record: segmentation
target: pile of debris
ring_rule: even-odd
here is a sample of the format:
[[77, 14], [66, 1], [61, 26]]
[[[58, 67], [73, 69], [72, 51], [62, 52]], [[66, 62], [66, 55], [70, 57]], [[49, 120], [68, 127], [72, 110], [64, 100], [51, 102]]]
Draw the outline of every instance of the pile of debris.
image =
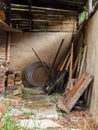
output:
[[12, 95], [15, 95], [13, 96], [20, 94], [22, 94], [22, 90], [23, 86], [21, 76], [21, 71], [14, 71], [16, 72], [9, 70], [6, 72], [7, 77], [6, 84], [7, 82], [6, 87], [7, 85], [6, 90], [6, 92], [10, 93], [9, 92], [11, 93], [12, 91]]
[[22, 88], [23, 88], [21, 76], [21, 71], [15, 71], [15, 72], [12, 70], [10, 70], [7, 64], [8, 63], [2, 63], [0, 67], [0, 93], [4, 94], [4, 95], [9, 93], [13, 95], [17, 95], [22, 93]]
[[73, 111], [68, 115], [67, 115], [62, 119], [59, 120], [59, 122], [63, 127], [64, 125], [67, 129], [82, 130], [97, 130], [98, 126], [98, 123], [94, 121], [93, 117], [89, 112], [88, 110], [84, 111]]

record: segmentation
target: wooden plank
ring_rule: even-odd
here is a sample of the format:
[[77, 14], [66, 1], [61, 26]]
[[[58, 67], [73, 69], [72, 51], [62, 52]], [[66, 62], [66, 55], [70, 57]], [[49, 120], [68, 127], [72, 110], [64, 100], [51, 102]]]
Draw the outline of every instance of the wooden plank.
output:
[[85, 45], [83, 54], [83, 58], [81, 63], [79, 75], [79, 77], [82, 73], [83, 68], [86, 56], [87, 48], [87, 46]]
[[61, 71], [64, 70], [65, 66], [68, 61], [68, 59], [70, 55], [70, 49], [67, 55], [62, 64], [60, 68]]
[[68, 113], [70, 112], [73, 107], [76, 103], [77, 101], [83, 93], [85, 90], [89, 85], [93, 79], [93, 76], [92, 75], [87, 73], [83, 73], [80, 77], [76, 82], [76, 83], [73, 88], [65, 99], [61, 97], [59, 98], [58, 103], [58, 107], [64, 111]]
[[31, 33], [32, 29], [32, 12], [30, 11], [32, 11], [31, 7], [32, 9], [32, 0], [29, 0], [29, 30]]
[[6, 51], [6, 61], [8, 61], [9, 63], [10, 59], [10, 47], [11, 39], [11, 35], [9, 31], [8, 35], [8, 39]]
[[69, 67], [70, 63], [70, 57], [67, 63], [66, 67], [64, 71], [60, 76], [59, 78], [58, 76], [58, 78], [51, 86], [48, 90], [48, 94], [50, 94], [55, 87], [59, 82], [61, 80], [64, 78], [65, 74]]
[[61, 50], [62, 46], [64, 42], [64, 39], [62, 39], [62, 40], [57, 51], [52, 64], [51, 67], [53, 70], [55, 65], [55, 64], [59, 54]]
[[83, 41], [83, 32], [82, 30], [80, 36], [79, 34], [79, 38], [78, 49], [77, 47], [78, 51], [77, 49], [78, 54], [77, 54], [79, 58], [79, 59], [76, 71], [76, 77], [78, 78], [80, 70], [81, 63], [81, 59], [82, 51], [81, 52]]
[[1, 30], [0, 31], [0, 60], [1, 62], [6, 60], [6, 49], [7, 37], [7, 33], [5, 31]]
[[15, 29], [11, 27], [3, 21], [1, 19], [0, 21], [0, 28], [5, 31], [16, 32], [22, 32], [19, 30]]
[[72, 74], [73, 62], [73, 42], [72, 44], [71, 50], [71, 54], [70, 65], [70, 73], [69, 78], [72, 79]]
[[92, 0], [88, 0], [88, 13], [89, 17], [92, 11]]
[[73, 82], [72, 78], [73, 70], [72, 72], [73, 66], [73, 44], [72, 42], [71, 51], [70, 64], [70, 69], [69, 76], [69, 80], [67, 84], [67, 89], [71, 90], [73, 86]]
[[8, 24], [10, 27], [11, 23], [11, 0], [8, 0], [7, 5], [8, 6], [7, 11], [8, 16], [7, 21], [8, 19]]
[[73, 67], [72, 75], [74, 75], [76, 68], [78, 64], [79, 58], [79, 56], [77, 56], [75, 63]]

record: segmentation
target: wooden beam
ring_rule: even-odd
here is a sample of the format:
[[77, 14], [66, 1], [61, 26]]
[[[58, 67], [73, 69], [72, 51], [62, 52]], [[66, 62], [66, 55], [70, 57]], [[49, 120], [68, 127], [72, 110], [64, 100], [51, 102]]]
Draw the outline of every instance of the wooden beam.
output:
[[[68, 13], [72, 13], [77, 14], [77, 12], [72, 10], [61, 9], [53, 8], [48, 8], [44, 7], [32, 6], [32, 9], [38, 9], [48, 11], [55, 11]], [[12, 4], [12, 8], [13, 10], [16, 9], [18, 10], [17, 7], [24, 7], [22, 8], [27, 7], [29, 6], [15, 4]], [[23, 9], [27, 11], [29, 10], [27, 9]], [[20, 10], [22, 10], [21, 8]], [[16, 8], [15, 9], [15, 7], [16, 7]]]
[[10, 60], [10, 47], [11, 39], [11, 35], [9, 31], [8, 33], [8, 37], [6, 49], [6, 61], [9, 62]]
[[58, 1], [68, 4], [73, 4], [71, 5], [75, 4], [82, 5], [84, 4], [84, 1], [83, 0], [79, 1], [71, 0], [56, 0], [58, 3]]
[[89, 17], [92, 11], [92, 0], [88, 0], [88, 13]]
[[80, 68], [79, 77], [83, 72], [83, 68], [86, 57], [87, 50], [87, 46], [85, 44], [83, 55], [83, 57]]
[[8, 5], [8, 11], [7, 9], [8, 16], [7, 20], [8, 22], [9, 27], [11, 23], [11, 0], [8, 0], [7, 7]]
[[32, 29], [32, 8], [31, 10], [32, 6], [32, 0], [29, 0], [29, 29], [31, 33]]

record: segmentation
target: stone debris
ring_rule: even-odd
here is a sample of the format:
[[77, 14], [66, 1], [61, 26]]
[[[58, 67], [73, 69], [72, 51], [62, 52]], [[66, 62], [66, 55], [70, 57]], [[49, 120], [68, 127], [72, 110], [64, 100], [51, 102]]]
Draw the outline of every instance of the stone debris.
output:
[[[21, 98], [18, 96], [7, 96], [6, 98], [1, 96], [0, 99], [1, 104], [0, 105], [0, 116], [1, 116], [6, 113], [10, 113], [10, 117], [19, 121], [20, 122], [19, 125], [28, 127], [28, 129], [34, 130], [34, 128], [40, 128], [40, 130], [49, 130], [47, 129], [54, 130], [88, 130], [90, 129], [86, 129], [89, 126], [85, 126], [85, 129], [84, 128], [84, 124], [86, 120], [91, 120], [92, 118], [92, 117], [87, 110], [85, 111], [73, 111], [69, 114], [63, 113], [59, 110], [56, 108], [56, 104], [53, 102], [53, 98], [55, 98], [55, 97], [44, 95], [41, 93], [39, 92], [43, 91], [38, 88], [32, 88], [32, 93], [30, 90], [29, 96], [25, 97], [26, 98]], [[4, 126], [4, 122], [0, 122], [0, 127]], [[34, 91], [36, 93], [33, 93], [33, 89]], [[36, 94], [37, 91], [37, 96]], [[28, 90], [27, 88], [26, 90]]]
[[22, 87], [23, 89], [22, 85], [23, 87], [22, 82], [21, 75], [21, 71], [14, 71], [9, 68], [8, 63], [1, 63], [0, 66], [0, 93], [2, 93], [4, 95], [10, 94], [15, 95], [19, 95], [20, 94], [21, 96], [22, 92]]
[[22, 83], [21, 75], [21, 71], [15, 71], [14, 73], [15, 77], [14, 82], [15, 80], [15, 85], [21, 85]]
[[22, 99], [17, 97], [12, 96], [12, 98], [9, 98], [5, 100], [9, 102], [9, 106], [18, 106]]
[[[8, 71], [7, 78], [7, 84], [6, 93], [9, 94], [11, 91], [13, 96], [14, 94], [14, 96], [17, 95], [21, 95], [22, 93], [23, 86], [21, 76], [21, 72], [19, 71], [14, 71], [16, 72], [12, 71], [14, 72], [10, 71], [12, 72]], [[8, 92], [9, 93], [7, 93], [7, 92]]]
[[56, 129], [61, 128], [63, 127], [57, 123], [54, 122], [54, 121], [47, 119], [42, 120], [28, 119], [30, 120], [24, 119], [26, 120], [18, 120], [20, 121], [19, 125], [25, 127], [26, 125], [28, 129], [32, 129], [35, 128], [43, 130], [43, 129], [50, 128], [58, 128]]
[[4, 92], [5, 90], [5, 82], [6, 78], [5, 73], [7, 69], [5, 69], [7, 68], [2, 65], [0, 65], [0, 92]]
[[0, 104], [0, 116], [1, 116], [6, 113], [8, 112], [7, 106], [1, 103]]
[[65, 117], [60, 120], [59, 121], [60, 124], [64, 126], [66, 127], [64, 128], [68, 128], [66, 129], [71, 128], [71, 130], [73, 129], [74, 130], [74, 129], [77, 130], [91, 130], [92, 126], [91, 125], [90, 127], [91, 123], [89, 125], [89, 122], [93, 120], [93, 118], [88, 111], [89, 110], [84, 111], [80, 111], [76, 110], [78, 111], [72, 111], [70, 114], [66, 115], [65, 116]]
[[3, 98], [5, 97], [1, 98], [0, 102], [1, 100], [1, 103], [7, 107], [12, 106], [18, 106], [22, 99], [18, 97], [14, 96], [9, 96], [11, 97]]
[[22, 93], [22, 88], [23, 86], [22, 85], [18, 86], [20, 85], [16, 86], [16, 90], [15, 88], [12, 93], [13, 95], [14, 96], [23, 94]]

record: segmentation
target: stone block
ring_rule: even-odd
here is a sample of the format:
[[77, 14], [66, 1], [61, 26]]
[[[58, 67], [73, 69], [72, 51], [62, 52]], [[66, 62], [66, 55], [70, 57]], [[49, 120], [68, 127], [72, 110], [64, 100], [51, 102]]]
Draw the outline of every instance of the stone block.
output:
[[14, 96], [22, 94], [22, 90], [20, 86], [16, 89], [14, 91], [13, 89], [13, 94]]

